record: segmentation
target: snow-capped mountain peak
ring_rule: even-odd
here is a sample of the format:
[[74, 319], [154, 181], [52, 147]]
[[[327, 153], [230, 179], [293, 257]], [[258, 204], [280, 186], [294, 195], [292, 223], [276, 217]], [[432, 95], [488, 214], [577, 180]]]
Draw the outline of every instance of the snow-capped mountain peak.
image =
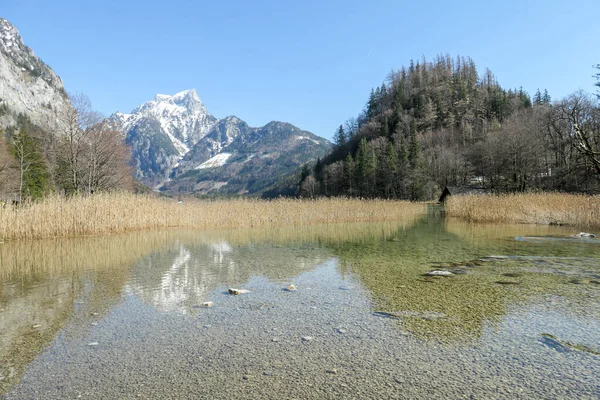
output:
[[169, 138], [182, 158], [214, 125], [217, 119], [210, 115], [194, 89], [179, 92], [174, 95], [157, 94], [154, 99], [143, 104], [134, 110], [130, 114], [118, 113], [113, 114], [112, 119], [121, 123], [126, 131], [145, 120], [150, 119], [156, 120], [160, 125], [161, 129]]
[[172, 118], [195, 119], [203, 119], [203, 117], [210, 116], [206, 108], [198, 96], [195, 90], [191, 89], [177, 93], [174, 95], [157, 94], [154, 99], [141, 105], [132, 112], [132, 114], [141, 114], [167, 120]]

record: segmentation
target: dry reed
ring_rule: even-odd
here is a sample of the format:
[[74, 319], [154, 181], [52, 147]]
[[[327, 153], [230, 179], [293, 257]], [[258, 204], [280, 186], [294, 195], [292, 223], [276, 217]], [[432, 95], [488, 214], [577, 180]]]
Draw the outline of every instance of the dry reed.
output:
[[400, 201], [378, 200], [366, 200], [339, 198], [312, 200], [280, 199], [269, 201], [246, 199], [207, 201], [187, 201], [179, 204], [173, 200], [126, 193], [113, 193], [82, 197], [65, 198], [54, 196], [24, 207], [6, 206], [0, 210], [0, 239], [25, 239], [101, 235], [131, 231], [172, 227], [184, 227], [204, 229], [271, 228], [290, 226], [302, 226], [316, 224], [394, 221], [425, 213], [425, 205]]
[[511, 223], [564, 225], [594, 228], [600, 228], [600, 196], [593, 196], [557, 193], [531, 193], [529, 194], [509, 194], [497, 196], [488, 195], [484, 196], [454, 196], [449, 198], [445, 207], [447, 216], [462, 218], [472, 222]]

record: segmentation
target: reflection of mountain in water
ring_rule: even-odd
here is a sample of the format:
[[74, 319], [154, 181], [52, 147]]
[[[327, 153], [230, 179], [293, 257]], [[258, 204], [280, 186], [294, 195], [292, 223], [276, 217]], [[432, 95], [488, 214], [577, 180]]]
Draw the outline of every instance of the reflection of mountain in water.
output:
[[233, 247], [226, 241], [209, 242], [205, 244], [186, 245], [180, 244], [179, 249], [151, 255], [137, 262], [132, 271], [132, 278], [124, 288], [124, 293], [135, 295], [162, 311], [171, 312], [190, 313], [191, 309], [209, 300], [211, 293], [219, 287], [244, 285], [252, 276], [262, 276], [275, 281], [287, 282], [299, 274], [313, 268], [331, 256], [327, 249], [311, 246], [304, 246], [292, 248], [257, 244]]

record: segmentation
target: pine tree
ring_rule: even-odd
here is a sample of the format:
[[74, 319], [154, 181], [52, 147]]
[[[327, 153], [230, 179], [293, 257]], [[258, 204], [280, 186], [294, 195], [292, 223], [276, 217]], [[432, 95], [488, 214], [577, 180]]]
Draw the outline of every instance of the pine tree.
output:
[[424, 184], [424, 175], [420, 144], [417, 135], [416, 124], [413, 120], [411, 123], [411, 128], [409, 150], [408, 159], [409, 157], [410, 175], [410, 196], [411, 200], [422, 200], [424, 193], [423, 194]]
[[366, 169], [367, 179], [369, 183], [368, 186], [368, 190], [367, 194], [372, 197], [376, 196], [377, 192], [377, 172], [378, 164], [377, 155], [373, 143], [368, 143], [368, 148]]
[[356, 171], [355, 162], [351, 154], [348, 153], [345, 160], [344, 165], [344, 176], [345, 186], [349, 195], [353, 195], [355, 190], [354, 180]]
[[420, 145], [417, 136], [417, 132], [416, 121], [413, 119], [411, 122], [409, 139], [410, 141], [408, 158], [410, 167], [411, 169], [415, 169], [418, 163], [420, 156]]
[[375, 174], [377, 167], [377, 161], [374, 149], [367, 141], [364, 137], [360, 142], [358, 151], [356, 157], [357, 164], [356, 169], [356, 180], [358, 184], [360, 196], [371, 196], [374, 194], [375, 184]]
[[304, 164], [302, 167], [299, 182], [299, 186], [303, 185], [302, 184], [309, 175], [310, 177], [311, 173], [308, 164]]
[[407, 179], [409, 171], [409, 155], [408, 150], [406, 144], [406, 140], [401, 140], [398, 146], [398, 159], [397, 178], [395, 184], [395, 189], [398, 198], [406, 198], [407, 196], [406, 190], [407, 184]]
[[544, 92], [542, 99], [542, 103], [545, 105], [550, 105], [551, 103], [551, 97], [549, 94], [547, 89], [545, 89]]
[[338, 147], [342, 147], [346, 145], [347, 141], [347, 136], [342, 125], [340, 125], [335, 135], [334, 139], [335, 143]]
[[384, 168], [385, 172], [385, 196], [394, 198], [397, 197], [396, 189], [396, 180], [398, 176], [398, 156], [392, 142], [390, 141], [387, 146], [386, 151], [386, 168]]
[[542, 96], [541, 92], [540, 92], [539, 88], [538, 88], [534, 96], [534, 104], [539, 106], [540, 105], [543, 103]]
[[323, 176], [324, 164], [321, 159], [322, 158], [318, 157], [312, 169], [312, 176], [319, 180], [322, 180]]
[[389, 125], [388, 117], [386, 116], [382, 124], [381, 132], [381, 136], [387, 138], [390, 136]]
[[23, 126], [12, 135], [10, 142], [10, 148], [12, 155], [16, 158], [19, 175], [19, 198], [21, 202], [25, 196], [34, 199], [42, 197], [50, 188], [50, 176], [40, 148], [40, 144], [38, 140], [32, 136], [27, 127]]
[[367, 108], [366, 115], [368, 120], [369, 120], [375, 116], [377, 112], [377, 98], [374, 89], [371, 89], [371, 93], [367, 104]]

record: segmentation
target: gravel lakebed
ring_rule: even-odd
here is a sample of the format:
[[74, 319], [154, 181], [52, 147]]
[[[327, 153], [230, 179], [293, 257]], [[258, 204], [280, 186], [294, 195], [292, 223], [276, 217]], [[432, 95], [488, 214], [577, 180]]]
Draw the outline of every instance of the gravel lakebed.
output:
[[[272, 281], [260, 276], [251, 277], [240, 288], [251, 291], [240, 295], [229, 295], [226, 286], [217, 286], [206, 300], [214, 303], [209, 308], [198, 304], [181, 304], [182, 312], [165, 312], [134, 294], [124, 292], [119, 302], [111, 305], [108, 312], [95, 316], [88, 306], [76, 310], [56, 337], [26, 368], [21, 380], [5, 395], [5, 399], [30, 399], [101, 398], [312, 399], [462, 398], [475, 399], [503, 398], [544, 399], [567, 398], [597, 399], [600, 392], [600, 356], [579, 351], [563, 351], [544, 345], [538, 334], [551, 330], [566, 335], [592, 331], [590, 341], [600, 343], [598, 320], [577, 317], [572, 304], [563, 305], [558, 297], [551, 302], [543, 298], [513, 307], [499, 324], [483, 327], [481, 336], [475, 340], [447, 342], [418, 338], [403, 328], [402, 318], [385, 318], [378, 313], [369, 293], [351, 274], [341, 275], [337, 259], [332, 258], [290, 280]], [[295, 291], [284, 290], [291, 282], [297, 287]], [[90, 301], [82, 297], [80, 304]]]

